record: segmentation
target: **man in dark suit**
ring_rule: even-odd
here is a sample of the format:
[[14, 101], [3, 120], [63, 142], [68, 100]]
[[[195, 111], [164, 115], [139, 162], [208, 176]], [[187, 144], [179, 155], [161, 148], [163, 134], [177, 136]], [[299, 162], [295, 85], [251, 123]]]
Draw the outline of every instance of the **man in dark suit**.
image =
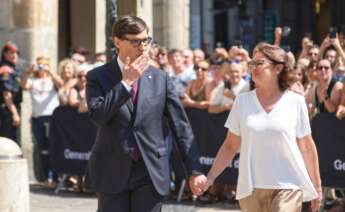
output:
[[91, 71], [87, 74], [87, 85], [86, 92], [90, 117], [96, 124], [98, 128], [96, 139], [89, 163], [89, 173], [93, 187], [98, 193], [98, 212], [139, 212], [160, 211], [162, 199], [169, 191], [169, 173], [168, 146], [163, 135], [163, 120], [167, 118], [174, 134], [178, 145], [191, 176], [189, 182], [193, 193], [201, 193], [198, 185], [206, 182], [206, 178], [201, 172], [197, 149], [193, 140], [193, 134], [186, 115], [177, 95], [175, 94], [172, 83], [166, 72], [149, 65], [149, 58], [146, 53], [152, 39], [148, 35], [148, 27], [142, 19], [134, 16], [124, 16], [113, 26], [113, 41], [118, 50], [118, 55], [113, 61]]

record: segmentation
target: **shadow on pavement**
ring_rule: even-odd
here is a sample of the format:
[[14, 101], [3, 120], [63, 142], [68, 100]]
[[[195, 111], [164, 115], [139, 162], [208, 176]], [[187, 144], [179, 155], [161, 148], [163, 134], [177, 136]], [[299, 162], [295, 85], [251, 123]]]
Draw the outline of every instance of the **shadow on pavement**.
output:
[[55, 193], [54, 192], [54, 188], [50, 188], [46, 186], [39, 184], [31, 184], [30, 187], [30, 192], [36, 194], [42, 194], [52, 196], [60, 197], [64, 197], [69, 198], [69, 197], [88, 198], [95, 198], [97, 197], [95, 193], [76, 192], [72, 190], [64, 189], [60, 190], [57, 194]]
[[[43, 195], [54, 197], [65, 198], [79, 198], [92, 199], [97, 198], [96, 194], [94, 193], [75, 192], [75, 191], [67, 189], [63, 189], [58, 192], [60, 193], [55, 194], [54, 192], [54, 188], [50, 188], [44, 185], [40, 184], [31, 184], [30, 187], [30, 192], [34, 194]], [[212, 203], [206, 203], [198, 201], [184, 200], [180, 202], [175, 201], [177, 200], [171, 199], [167, 199], [164, 201], [164, 205], [168, 205], [174, 207], [183, 206], [188, 206], [200, 208], [210, 208], [228, 210], [239, 210], [239, 208], [238, 204], [232, 204], [224, 202]]]
[[200, 208], [207, 208], [224, 209], [228, 209], [226, 210], [233, 209], [240, 209], [238, 204], [232, 204], [224, 202], [212, 203], [206, 203], [198, 201], [192, 202], [194, 201], [184, 201], [178, 202], [175, 200], [168, 200], [164, 201], [164, 204], [173, 205], [185, 205], [194, 206]]

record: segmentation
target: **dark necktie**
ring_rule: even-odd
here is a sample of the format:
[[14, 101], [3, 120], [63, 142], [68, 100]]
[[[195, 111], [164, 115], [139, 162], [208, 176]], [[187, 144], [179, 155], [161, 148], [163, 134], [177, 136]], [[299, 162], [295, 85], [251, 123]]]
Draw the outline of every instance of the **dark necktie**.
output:
[[136, 103], [137, 98], [138, 84], [137, 80], [136, 82], [133, 83], [131, 87], [131, 99], [134, 107], [135, 107], [137, 102]]
[[[133, 104], [134, 109], [136, 107], [137, 99], [138, 84], [137, 80], [136, 82], [132, 84], [131, 89], [131, 100]], [[132, 154], [132, 158], [134, 161], [138, 161], [140, 158], [140, 153], [137, 143], [134, 143], [133, 151]]]

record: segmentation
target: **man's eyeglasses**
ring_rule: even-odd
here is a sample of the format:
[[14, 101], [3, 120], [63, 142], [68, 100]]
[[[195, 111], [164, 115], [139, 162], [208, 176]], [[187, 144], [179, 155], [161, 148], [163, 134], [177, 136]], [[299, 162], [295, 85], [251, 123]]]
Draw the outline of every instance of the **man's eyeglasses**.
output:
[[123, 40], [125, 40], [130, 42], [133, 46], [138, 47], [142, 44], [145, 46], [149, 45], [152, 41], [152, 37], [148, 37], [143, 39], [130, 39], [123, 37], [125, 38], [120, 39]]
[[201, 69], [203, 71], [208, 71], [208, 68], [198, 66], [194, 66], [194, 70], [197, 71]]

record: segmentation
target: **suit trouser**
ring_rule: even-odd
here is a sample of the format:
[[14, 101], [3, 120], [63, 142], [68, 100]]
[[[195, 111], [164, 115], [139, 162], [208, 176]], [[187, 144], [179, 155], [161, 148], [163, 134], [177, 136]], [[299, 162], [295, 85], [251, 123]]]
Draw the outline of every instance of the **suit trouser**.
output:
[[137, 162], [133, 162], [131, 172], [130, 178], [128, 182], [128, 188], [124, 191], [116, 194], [106, 193], [98, 193], [98, 212], [159, 212], [161, 211], [163, 196], [157, 193], [153, 185], [145, 165], [142, 160]]
[[302, 207], [303, 195], [301, 190], [289, 189], [254, 189], [253, 193], [249, 196], [239, 200], [240, 206], [242, 212], [302, 212]]

